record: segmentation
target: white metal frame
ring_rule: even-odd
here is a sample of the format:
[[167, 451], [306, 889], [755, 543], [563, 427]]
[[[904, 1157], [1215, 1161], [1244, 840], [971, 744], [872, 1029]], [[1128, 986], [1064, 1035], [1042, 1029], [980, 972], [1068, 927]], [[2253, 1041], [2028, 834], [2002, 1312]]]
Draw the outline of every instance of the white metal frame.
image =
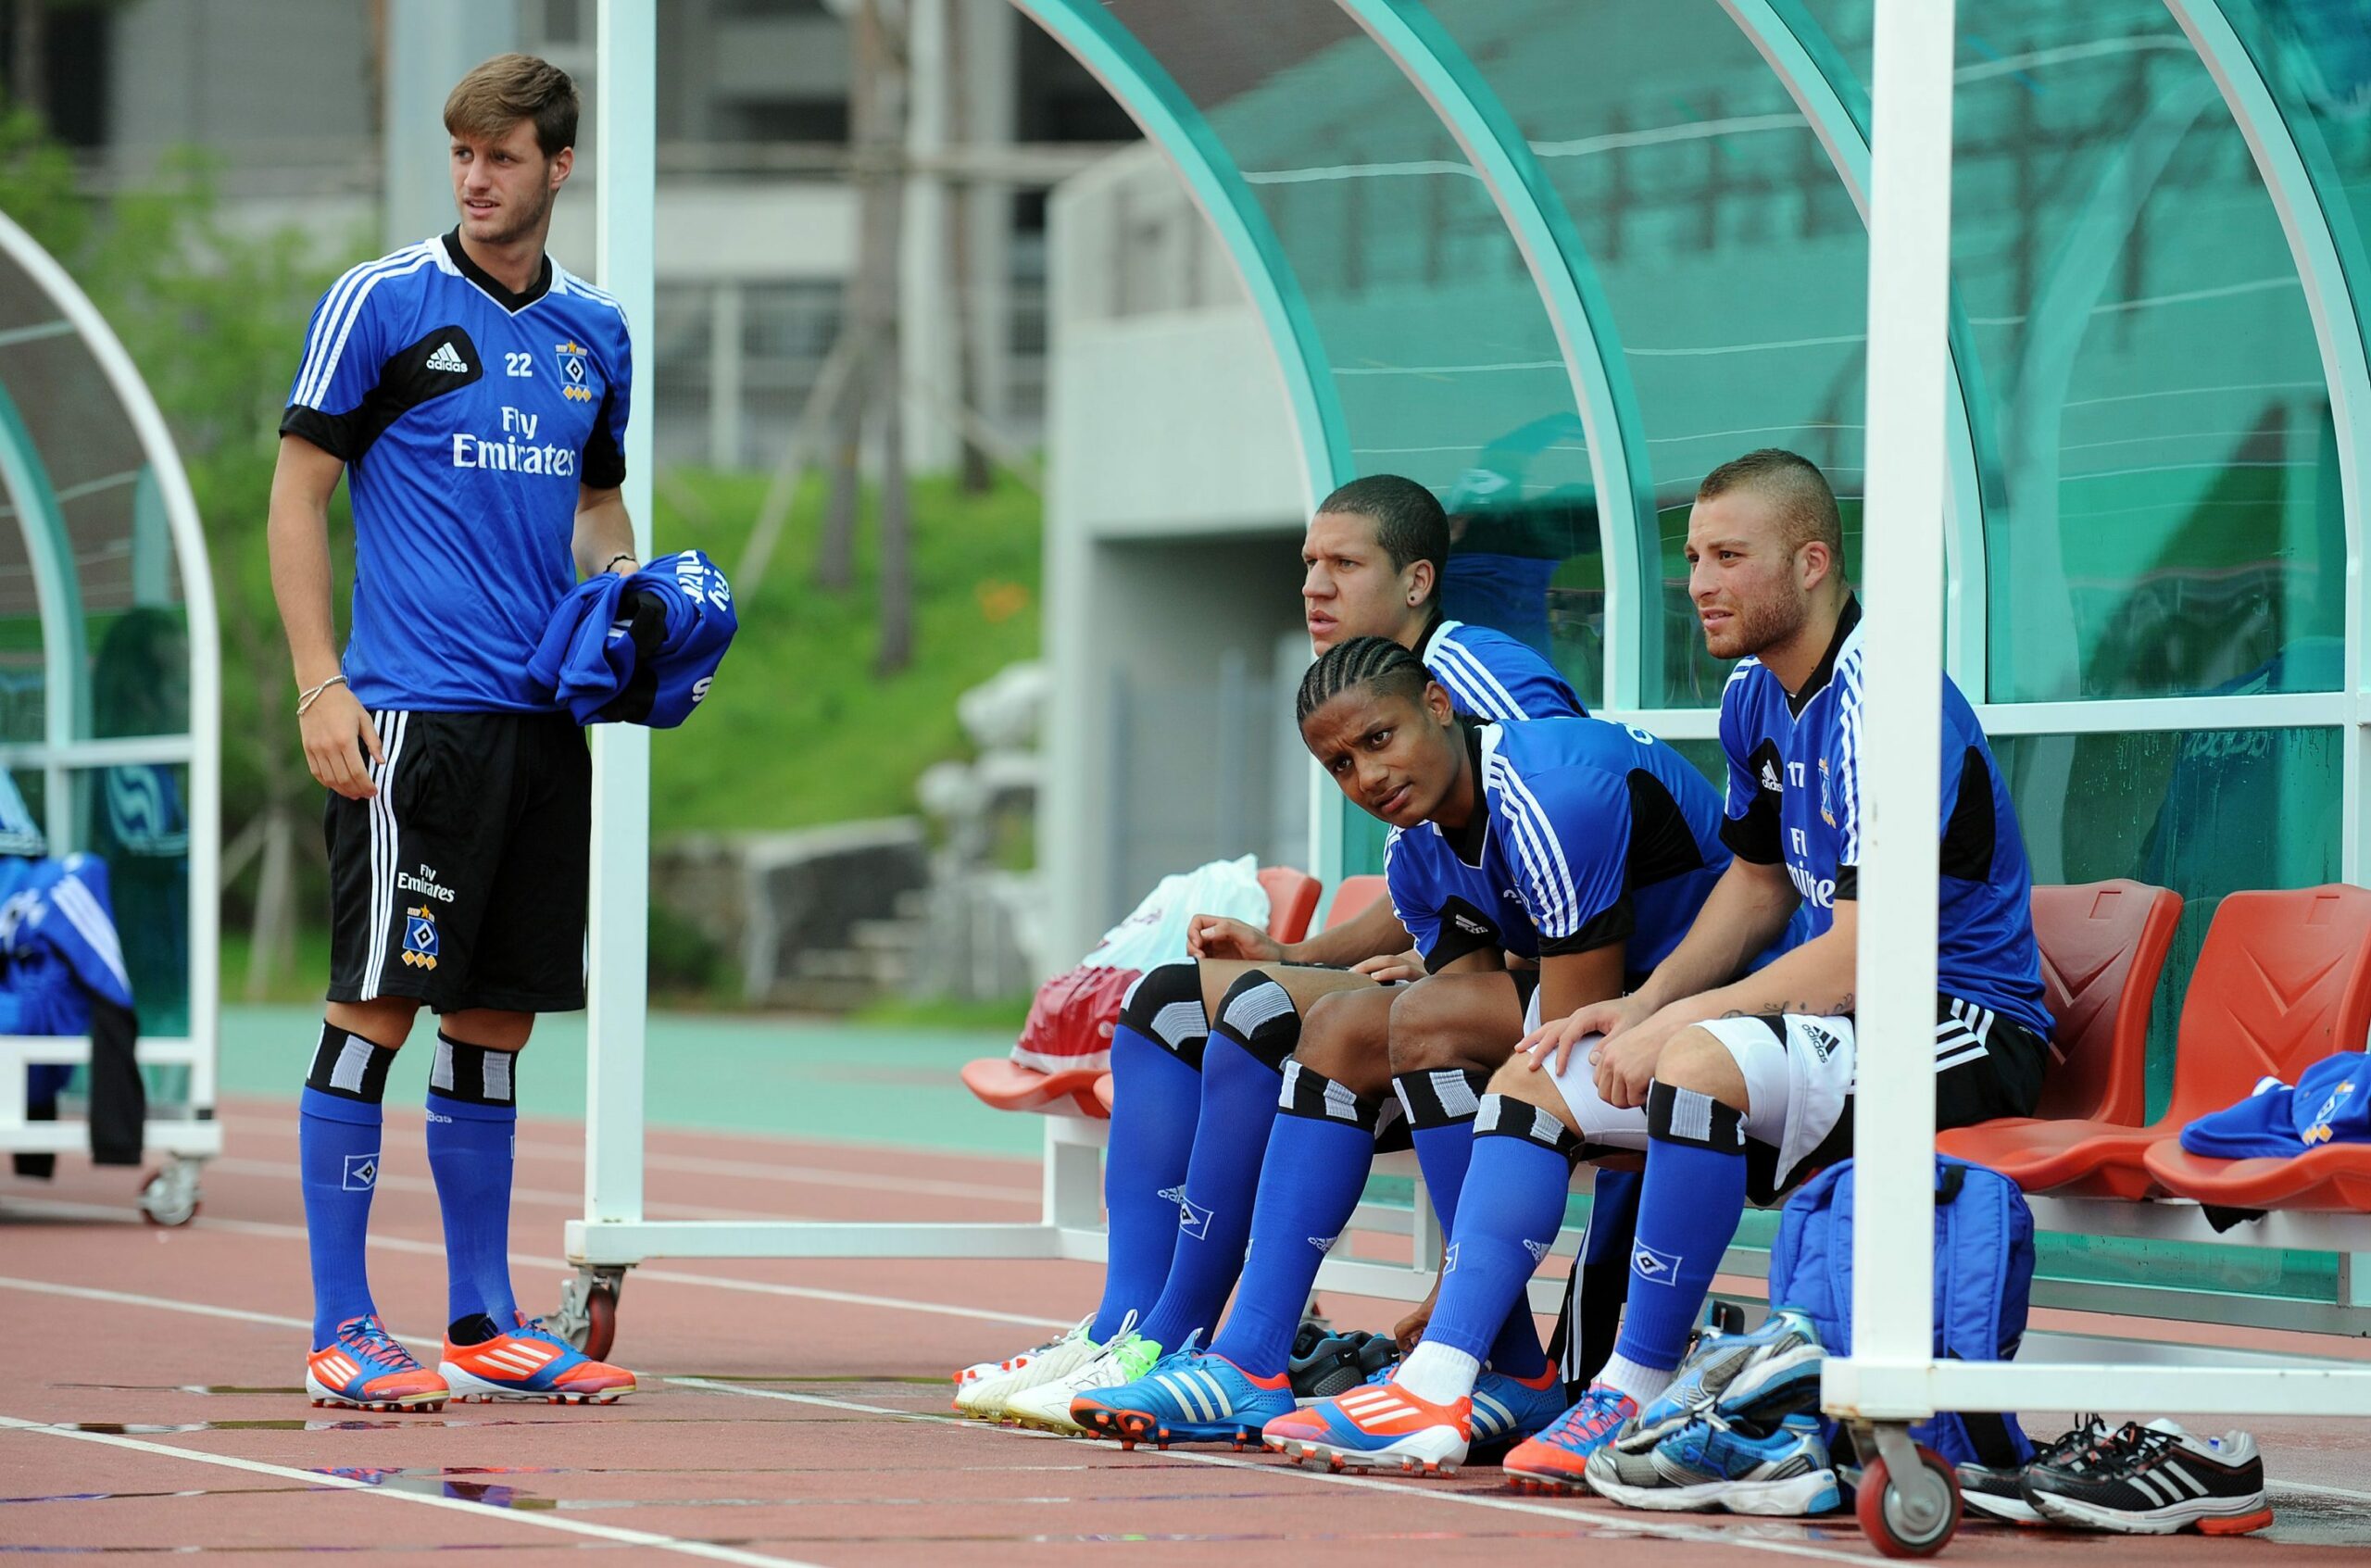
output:
[[[164, 418], [119, 339], [65, 270], [14, 221], [0, 214], [0, 254], [23, 270], [93, 357], [130, 423], [158, 488], [179, 572], [189, 650], [189, 734], [94, 740], [76, 736], [86, 681], [79, 596], [69, 552], [35, 521], [53, 504], [29, 488], [33, 479], [19, 454], [9, 453], [5, 482], [24, 530], [44, 628], [46, 692], [43, 742], [0, 746], [0, 766], [42, 768], [46, 780], [45, 813], [53, 852], [67, 849], [70, 775], [112, 766], [148, 762], [186, 764], [188, 771], [188, 1035], [146, 1038], [137, 1047], [142, 1063], [187, 1066], [190, 1090], [178, 1116], [152, 1116], [144, 1126], [144, 1146], [177, 1168], [220, 1153], [221, 1127], [213, 1118], [217, 1088], [219, 953], [220, 679], [217, 614], [199, 512]], [[0, 1149], [55, 1152], [83, 1147], [89, 1133], [82, 1122], [25, 1122], [25, 1066], [88, 1060], [87, 1038], [0, 1037]], [[194, 1196], [194, 1173], [182, 1177]]]
[[[2009, 1411], [2026, 1407], [2139, 1409], [2205, 1413], [2371, 1414], [2371, 1368], [2327, 1366], [2270, 1370], [2259, 1365], [2156, 1368], [2126, 1361], [2046, 1364], [1938, 1362], [1931, 1348], [1934, 1085], [1921, 1051], [1884, 1045], [1923, 1038], [1930, 1026], [1936, 901], [1932, 803], [1937, 797], [1938, 657], [1920, 609], [1940, 585], [1939, 497], [1943, 303], [1949, 270], [1952, 6], [1881, 6], [1876, 25], [1869, 359], [1869, 514], [1899, 521], [1866, 534], [1871, 606], [1863, 624], [1870, 732], [1888, 737], [1864, 759], [1863, 886], [1859, 965], [1862, 976], [1860, 1102], [1885, 1111], [1855, 1119], [1855, 1154], [1860, 1176], [1854, 1231], [1854, 1354], [1826, 1362], [1823, 1399], [1830, 1413], [1874, 1424], [1898, 1474], [1905, 1469], [1899, 1425], [1941, 1410]], [[2311, 1216], [2282, 1215], [2286, 1231], [2318, 1233]], [[2085, 1220], [2105, 1221], [2101, 1206], [2086, 1206]]]
[[[1930, 741], [1879, 748], [1868, 779], [1863, 905], [1891, 911], [1862, 922], [1865, 1039], [1922, 1038], [1931, 1025], [1931, 939], [1935, 881], [1931, 844], [1938, 670], [1952, 667], [1974, 693], [1984, 689], [1984, 540], [1968, 415], [1947, 346], [1952, 14], [1948, 3], [1879, 7], [1875, 114], [1886, 133], [1863, 136], [1836, 89], [1771, 0], [1722, 0], [1810, 119], [1870, 227], [1868, 566], [1873, 727]], [[586, 1218], [567, 1225], [566, 1250], [585, 1281], [654, 1256], [1102, 1258], [1099, 1168], [1106, 1123], [1046, 1116], [1041, 1217], [1027, 1224], [882, 1225], [645, 1221], [642, 1217], [643, 986], [648, 794], [646, 737], [634, 731], [597, 741]], [[1893, 1113], [1861, 1119], [1859, 1153], [1875, 1183], [1857, 1239], [1889, 1266], [1857, 1270], [1857, 1355], [1829, 1367], [1830, 1408], [1888, 1424], [1947, 1408], [1978, 1410], [2074, 1403], [2187, 1411], [2371, 1411], [2371, 1370], [2266, 1369], [2263, 1360], [2169, 1374], [2119, 1363], [1934, 1364], [1927, 1329], [1930, 1249], [1924, 1169], [1933, 1148], [1931, 1078], [1912, 1053], [1869, 1051], [1862, 1094]], [[2167, 0], [2246, 136], [2303, 278], [2340, 436], [2348, 562], [2348, 690], [2329, 694], [1976, 705], [1992, 735], [2334, 727], [2345, 735], [2343, 876], [2360, 882], [2371, 836], [2371, 687], [2361, 576], [2371, 382], [2340, 247], [2268, 88], [2213, 0]], [[1555, 220], [1484, 105], [1455, 77], [1414, 57], [1427, 47], [1400, 0], [1338, 0], [1424, 93], [1487, 180], [1548, 302], [1586, 420], [1612, 424], [1600, 379], [1589, 373], [1591, 311], [1558, 248]], [[645, 332], [650, 320], [654, 0], [601, 0], [601, 280]], [[2212, 1234], [2193, 1205], [2039, 1198], [2033, 1204], [2044, 1228], [2088, 1234], [2339, 1250], [2346, 1281], [2340, 1304], [2273, 1303], [2296, 1327], [2335, 1326], [2335, 1314], [2371, 1305], [2371, 1217], [2274, 1213], [2241, 1236]], [[1394, 1156], [1377, 1164], [1419, 1181], [1415, 1216], [1361, 1211], [1361, 1226], [1415, 1230], [1411, 1266], [1330, 1258], [1320, 1283], [1391, 1298], [1419, 1295], [1439, 1244], [1412, 1160]], [[2046, 1303], [2140, 1314], [2198, 1315], [2214, 1293], [2051, 1282], [2037, 1293]], [[1716, 735], [1716, 711], [1637, 708], [1636, 682], [1616, 682], [1609, 646], [1609, 715], [1677, 740]], [[1312, 792], [1311, 865], [1330, 886], [1339, 880], [1340, 797], [1320, 781]], [[647, 529], [649, 420], [630, 436], [629, 504]], [[1945, 527], [1951, 531], [1951, 622], [1939, 652], [1930, 618], [1915, 611], [1945, 587]], [[1017, 0], [1050, 27], [1061, 0]], [[1591, 457], [1607, 491], [1606, 447], [1591, 424]], [[1637, 586], [1609, 571], [1610, 597]]]

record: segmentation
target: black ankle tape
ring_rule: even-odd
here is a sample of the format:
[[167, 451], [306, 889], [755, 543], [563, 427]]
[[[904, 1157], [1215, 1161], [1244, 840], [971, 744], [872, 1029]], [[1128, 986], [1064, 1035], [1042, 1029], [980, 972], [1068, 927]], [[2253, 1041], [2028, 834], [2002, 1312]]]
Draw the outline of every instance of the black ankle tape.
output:
[[1694, 1145], [1727, 1153], [1744, 1152], [1743, 1112], [1701, 1091], [1674, 1087], [1659, 1082], [1650, 1083], [1647, 1107], [1650, 1137], [1671, 1142]]
[[1280, 1072], [1298, 1043], [1301, 1020], [1288, 992], [1264, 973], [1255, 969], [1239, 977], [1225, 993], [1212, 1034], [1232, 1039], [1262, 1063]]
[[1394, 1076], [1393, 1087], [1412, 1128], [1421, 1130], [1443, 1127], [1474, 1120], [1490, 1074], [1478, 1070], [1446, 1068], [1406, 1072]]
[[1510, 1096], [1494, 1093], [1482, 1096], [1474, 1121], [1474, 1137], [1493, 1135], [1518, 1137], [1556, 1152], [1571, 1165], [1583, 1158], [1586, 1147], [1582, 1139], [1547, 1110]]
[[494, 1050], [453, 1039], [440, 1031], [437, 1036], [430, 1083], [431, 1092], [465, 1102], [486, 1105], [515, 1105], [514, 1064], [517, 1053]]
[[378, 1104], [383, 1101], [386, 1077], [397, 1052], [325, 1022], [307, 1079], [307, 1086], [320, 1092], [365, 1103]]
[[1279, 1110], [1282, 1114], [1353, 1123], [1371, 1134], [1377, 1129], [1379, 1116], [1387, 1102], [1381, 1098], [1359, 1096], [1346, 1085], [1292, 1059], [1284, 1063]]
[[1142, 1035], [1157, 1042], [1198, 1070], [1209, 1029], [1198, 965], [1190, 961], [1159, 966], [1143, 973], [1129, 988], [1118, 1022]]

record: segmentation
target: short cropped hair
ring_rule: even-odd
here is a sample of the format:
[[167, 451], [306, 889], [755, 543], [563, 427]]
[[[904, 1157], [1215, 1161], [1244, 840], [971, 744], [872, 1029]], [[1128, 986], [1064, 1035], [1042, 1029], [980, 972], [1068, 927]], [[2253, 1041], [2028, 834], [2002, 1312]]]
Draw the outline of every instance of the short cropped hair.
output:
[[1363, 635], [1329, 647], [1306, 671], [1296, 700], [1296, 724], [1305, 724], [1311, 714], [1346, 691], [1361, 686], [1372, 687], [1380, 694], [1421, 697], [1432, 677], [1417, 655], [1392, 639]]
[[579, 94], [570, 75], [542, 58], [519, 52], [491, 57], [466, 74], [449, 94], [443, 115], [447, 133], [499, 137], [522, 119], [533, 120], [539, 147], [547, 159], [575, 144], [580, 112]]
[[1318, 506], [1317, 512], [1363, 516], [1374, 522], [1378, 543], [1386, 553], [1396, 573], [1418, 559], [1430, 561], [1434, 569], [1428, 601], [1437, 597], [1449, 550], [1449, 523], [1439, 501], [1427, 488], [1401, 476], [1384, 474], [1356, 479], [1337, 488]]
[[1826, 544], [1840, 570], [1843, 557], [1842, 530], [1838, 505], [1832, 489], [1818, 467], [1794, 452], [1774, 447], [1755, 450], [1718, 466], [1700, 482], [1696, 498], [1710, 499], [1732, 490], [1750, 489], [1777, 504], [1789, 550], [1814, 540]]

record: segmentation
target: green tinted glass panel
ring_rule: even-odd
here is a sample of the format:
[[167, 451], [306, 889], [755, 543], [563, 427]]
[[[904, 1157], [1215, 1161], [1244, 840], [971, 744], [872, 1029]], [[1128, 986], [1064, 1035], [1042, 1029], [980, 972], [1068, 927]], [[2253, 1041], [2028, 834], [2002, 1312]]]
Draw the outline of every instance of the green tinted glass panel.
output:
[[1573, 222], [1620, 326], [1625, 366], [1635, 387], [1647, 450], [1631, 458], [1650, 471], [1660, 516], [1660, 550], [1647, 565], [1643, 701], [1654, 706], [1713, 706], [1726, 671], [1706, 659], [1687, 598], [1683, 545], [1688, 505], [1700, 478], [1719, 463], [1757, 446], [1786, 445], [1821, 463], [1840, 493], [1857, 496], [1861, 480], [1866, 233], [1826, 154], [1781, 83], [1722, 7], [1619, 0], [1580, 6], [1562, 0], [1437, 0], [1429, 7], [1480, 66], [1530, 143]]
[[2122, 876], [2172, 888], [2187, 899], [2152, 1017], [2149, 1080], [2152, 1116], [2169, 1098], [2175, 1037], [2186, 982], [2215, 908], [2226, 894], [2242, 888], [2309, 886], [2338, 878], [2340, 834], [2340, 747], [2334, 729], [2297, 729], [2077, 735], [1993, 735], [1994, 753], [2012, 785], [2037, 883], [2078, 883]]
[[132, 764], [69, 773], [76, 845], [106, 859], [117, 930], [144, 1035], [177, 1035], [187, 1033], [189, 965], [188, 770], [183, 764]]
[[1438, 117], [1386, 53], [1328, 0], [1233, 0], [1181, 6], [1163, 0], [1109, 0], [1108, 10], [1148, 48], [1201, 112], [1257, 196], [1318, 329], [1359, 472], [1404, 474], [1432, 488], [1461, 519], [1444, 597], [1450, 615], [1502, 628], [1549, 652], [1550, 577], [1579, 539], [1594, 545], [1587, 455], [1558, 340], [1520, 253], [1484, 182]]
[[2340, 630], [2343, 549], [2318, 347], [2277, 216], [2211, 76], [2159, 0], [2104, 0], [2073, 9], [1974, 0], [1961, 8], [1954, 154], [1953, 273], [1990, 382], [2001, 491], [1988, 517], [1990, 696], [1996, 701], [2182, 695], [2241, 689], [2328, 689], [2337, 671], [2310, 649]]

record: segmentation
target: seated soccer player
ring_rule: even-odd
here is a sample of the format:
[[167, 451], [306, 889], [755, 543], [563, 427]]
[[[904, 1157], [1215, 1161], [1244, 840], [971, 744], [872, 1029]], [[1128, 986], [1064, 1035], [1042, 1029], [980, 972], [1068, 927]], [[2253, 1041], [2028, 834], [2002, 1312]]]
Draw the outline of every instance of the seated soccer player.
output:
[[[1233, 1285], [1248, 1236], [1249, 1192], [1276, 1107], [1283, 1063], [1297, 1044], [1306, 1013], [1323, 998], [1345, 1012], [1365, 1008], [1373, 1022], [1361, 1030], [1381, 1042], [1387, 999], [1356, 1000], [1372, 984], [1352, 966], [1407, 950], [1411, 939], [1390, 909], [1379, 903], [1355, 919], [1286, 948], [1244, 922], [1198, 918], [1191, 937], [1197, 961], [1149, 971], [1132, 992], [1111, 1041], [1116, 1092], [1105, 1181], [1110, 1238], [1106, 1287], [1098, 1311], [1069, 1333], [959, 1386], [956, 1409], [988, 1420], [1010, 1416], [1065, 1430], [1074, 1393], [1131, 1379], [1195, 1330], [1207, 1328]], [[1569, 684], [1536, 652], [1505, 633], [1442, 619], [1436, 596], [1449, 545], [1446, 515], [1425, 487], [1395, 476], [1371, 476], [1344, 485], [1322, 502], [1304, 537], [1304, 622], [1319, 652], [1360, 636], [1385, 639], [1412, 653], [1460, 710], [1499, 721], [1579, 713], [1584, 709]]]
[[[1268, 1440], [1291, 1454], [1403, 1455], [1447, 1464], [1464, 1456], [1479, 1364], [1506, 1310], [1560, 1223], [1572, 1164], [1593, 1145], [1643, 1133], [1647, 1153], [1627, 1310], [1613, 1359], [1570, 1412], [1505, 1459], [1510, 1475], [1575, 1489], [1619, 1434], [1631, 1449], [1676, 1417], [1663, 1395], [1750, 1191], [1765, 1199], [1851, 1150], [1857, 865], [1860, 850], [1861, 654], [1833, 495], [1814, 466], [1789, 452], [1760, 451], [1716, 469], [1701, 483], [1687, 539], [1692, 593], [1712, 655], [1738, 659], [1724, 696], [1719, 731], [1729, 771], [1724, 839], [1736, 854], [1687, 935], [1631, 995], [1567, 1010], [1551, 996], [1528, 1052], [1494, 1077], [1479, 1115], [1457, 1245], [1427, 1336], [1388, 1384], [1270, 1424]], [[2029, 913], [2030, 877], [2009, 795], [1969, 704], [1944, 681], [1938, 1000], [1934, 1036], [1888, 1047], [1934, 1051], [1938, 1127], [2030, 1113], [2040, 1087], [2049, 1031]], [[1760, 971], [1725, 984], [1738, 959], [1779, 934], [1800, 903], [1809, 906], [1811, 938]], [[1798, 1332], [1781, 1317], [1765, 1333]]]
[[[1251, 1247], [1231, 1316], [1207, 1351], [1190, 1341], [1123, 1386], [1082, 1390], [1071, 1405], [1073, 1421], [1135, 1441], [1246, 1440], [1296, 1402], [1286, 1374], [1296, 1323], [1319, 1264], [1350, 1218], [1371, 1165], [1375, 1128], [1390, 1110], [1405, 1110], [1433, 1199], [1453, 1244], [1478, 1088], [1514, 1048], [1534, 982], [1566, 1000], [1613, 995], [1675, 944], [1729, 857], [1718, 841], [1719, 797], [1669, 748], [1624, 727], [1579, 717], [1485, 727], [1455, 716], [1449, 696], [1403, 647], [1367, 638], [1332, 648], [1306, 676], [1297, 705], [1304, 739], [1348, 795], [1394, 828], [1386, 855], [1390, 900], [1433, 972], [1405, 991], [1330, 997], [1311, 1010], [1284, 1075], [1281, 1110], [1269, 1135], [1250, 1217]], [[1527, 1435], [1563, 1408], [1562, 1380], [1541, 1349], [1527, 1303], [1512, 1302], [1493, 1338], [1485, 1386], [1475, 1391], [1475, 1424], [1486, 1440]], [[1538, 974], [1504, 969], [1502, 952], [1540, 964]]]
[[[1388, 1001], [1393, 1036], [1417, 1033], [1425, 1005], [1458, 985], [1497, 986], [1502, 1057], [1516, 1038], [1515, 989], [1501, 977], [1456, 972], [1494, 963], [1501, 947], [1538, 957], [1538, 992], [1560, 1015], [1618, 994], [1672, 950], [1726, 864], [1718, 794], [1677, 755], [1642, 733], [1587, 717], [1482, 726], [1462, 719], [1414, 656], [1386, 639], [1361, 639], [1333, 647], [1305, 677], [1298, 705], [1304, 741], [1351, 799], [1398, 830], [1387, 860], [1395, 902], [1448, 970]], [[1460, 1198], [1477, 1074], [1461, 1067], [1408, 1070], [1393, 1084], [1389, 1060], [1363, 1064], [1321, 1024], [1340, 998], [1328, 998], [1283, 1078], [1284, 1109], [1270, 1137], [1250, 1224], [1253, 1245], [1234, 1316], [1208, 1352], [1190, 1341], [1124, 1387], [1082, 1390], [1072, 1414], [1134, 1439], [1241, 1438], [1294, 1406], [1283, 1360], [1318, 1262], [1349, 1221], [1363, 1183], [1386, 1090], [1404, 1094], [1420, 1155], [1454, 1248], [1464, 1230]], [[1562, 1404], [1562, 1380], [1542, 1356], [1527, 1311], [1508, 1300], [1486, 1339], [1498, 1382], [1485, 1393], [1493, 1431], [1536, 1427]]]

